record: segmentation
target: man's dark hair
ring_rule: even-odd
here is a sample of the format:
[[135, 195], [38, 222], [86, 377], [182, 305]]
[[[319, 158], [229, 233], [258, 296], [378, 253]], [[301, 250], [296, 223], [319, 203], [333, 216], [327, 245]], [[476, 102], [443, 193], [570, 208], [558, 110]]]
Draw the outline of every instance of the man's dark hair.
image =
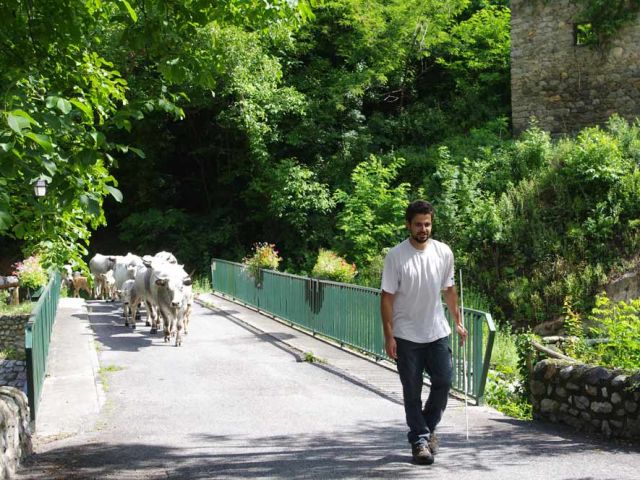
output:
[[406, 210], [405, 218], [408, 223], [411, 223], [414, 217], [419, 214], [431, 214], [431, 219], [433, 222], [435, 215], [435, 211], [433, 205], [429, 202], [422, 200], [415, 200], [409, 204]]

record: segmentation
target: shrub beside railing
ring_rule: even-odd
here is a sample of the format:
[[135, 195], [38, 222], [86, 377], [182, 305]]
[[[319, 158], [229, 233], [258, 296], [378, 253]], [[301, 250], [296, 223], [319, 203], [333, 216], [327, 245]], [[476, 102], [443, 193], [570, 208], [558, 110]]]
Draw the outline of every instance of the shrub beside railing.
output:
[[57, 309], [60, 292], [61, 280], [59, 272], [52, 272], [49, 281], [32, 312], [29, 320], [25, 328], [25, 343], [27, 366], [27, 394], [29, 402], [31, 420], [34, 425], [46, 372], [47, 362], [50, 340]]
[[[341, 283], [298, 276], [264, 269], [256, 279], [240, 264], [214, 258], [211, 268], [213, 290], [317, 334], [318, 333], [335, 341], [372, 355], [377, 359], [386, 358], [380, 312], [380, 290]], [[465, 309], [465, 324], [469, 332], [469, 340], [462, 349], [456, 340], [452, 342], [454, 369], [453, 389], [458, 392], [464, 392], [466, 380], [469, 397], [475, 400], [478, 404], [482, 403], [495, 331], [491, 314], [471, 309]], [[463, 358], [466, 353], [468, 376], [464, 377]], [[447, 311], [447, 318], [452, 321]]]

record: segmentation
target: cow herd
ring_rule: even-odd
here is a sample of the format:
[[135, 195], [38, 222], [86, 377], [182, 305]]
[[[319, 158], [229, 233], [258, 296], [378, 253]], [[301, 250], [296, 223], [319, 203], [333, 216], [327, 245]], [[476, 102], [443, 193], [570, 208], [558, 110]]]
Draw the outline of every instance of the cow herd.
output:
[[[129, 253], [123, 256], [97, 254], [88, 262], [94, 285], [92, 294], [93, 298], [105, 300], [122, 300], [126, 327], [136, 328], [136, 317], [142, 304], [145, 304], [147, 312], [147, 326], [151, 326], [150, 333], [157, 333], [162, 322], [165, 343], [169, 342], [171, 337], [175, 335], [175, 346], [182, 345], [182, 335], [187, 333], [189, 320], [193, 301], [192, 281], [190, 276], [178, 262], [173, 254], [162, 251], [153, 256], [147, 255], [142, 257]], [[77, 296], [76, 279], [84, 278], [62, 273], [65, 277], [70, 278]]]

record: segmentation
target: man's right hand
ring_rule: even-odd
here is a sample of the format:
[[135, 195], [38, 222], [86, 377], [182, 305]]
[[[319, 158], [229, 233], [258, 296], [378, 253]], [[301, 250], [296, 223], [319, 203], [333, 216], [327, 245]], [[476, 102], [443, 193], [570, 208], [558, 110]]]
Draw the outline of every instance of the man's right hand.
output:
[[385, 339], [385, 349], [388, 356], [393, 359], [397, 359], [397, 346], [396, 341], [394, 337], [389, 337], [391, 338]]

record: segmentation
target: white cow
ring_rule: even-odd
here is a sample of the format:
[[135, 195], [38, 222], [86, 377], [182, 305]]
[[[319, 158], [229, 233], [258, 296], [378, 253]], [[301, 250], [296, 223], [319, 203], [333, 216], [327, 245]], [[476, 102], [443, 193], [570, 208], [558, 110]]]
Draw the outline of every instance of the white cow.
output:
[[111, 270], [104, 274], [104, 282], [106, 290], [106, 294], [107, 298], [111, 301], [116, 301], [116, 293], [114, 272]]
[[178, 262], [176, 258], [172, 253], [166, 251], [162, 251], [155, 254], [154, 258], [160, 260], [173, 264], [177, 264]]
[[114, 301], [115, 299], [115, 280], [113, 270], [110, 270], [105, 273], [94, 274], [94, 281], [96, 286], [99, 287], [98, 292], [98, 299]]
[[142, 258], [131, 253], [128, 253], [124, 256], [117, 256], [113, 269], [113, 275], [115, 279], [115, 285], [116, 295], [121, 296], [122, 290], [122, 286], [126, 280], [134, 279], [135, 273], [135, 268], [143, 264]]
[[[156, 333], [159, 326], [159, 323], [156, 304], [151, 293], [151, 287], [150, 287], [152, 272], [152, 263], [149, 259], [148, 263], [146, 258], [152, 259], [153, 257], [145, 256], [145, 262], [143, 265], [137, 266], [134, 274], [135, 284], [135, 294], [139, 299], [139, 303], [144, 302], [147, 309], [147, 320], [146, 325], [151, 327], [150, 333]], [[133, 304], [132, 309], [131, 316], [135, 318], [138, 310], [138, 304]]]
[[142, 300], [136, 289], [136, 283], [134, 279], [130, 279], [125, 281], [122, 287], [122, 298], [125, 314], [125, 327], [131, 326], [132, 330], [136, 328], [136, 315], [139, 305]]
[[182, 342], [182, 332], [184, 328], [185, 315], [188, 314], [192, 292], [192, 280], [181, 265], [162, 262], [154, 262], [151, 267], [150, 288], [153, 299], [163, 320], [164, 341], [168, 342], [174, 331], [176, 336], [175, 346], [180, 346]]
[[[115, 281], [114, 290], [115, 288], [115, 297], [122, 299], [122, 286], [128, 279], [135, 279], [135, 272], [137, 267], [144, 264], [139, 256], [129, 253], [125, 256], [118, 256], [113, 269], [113, 274]], [[123, 311], [123, 316], [127, 317], [128, 311], [128, 306], [124, 304]]]
[[73, 275], [73, 270], [71, 265], [69, 264], [64, 264], [60, 273], [61, 273], [61, 278], [63, 283], [68, 287]]
[[185, 335], [188, 334], [188, 329], [190, 318], [192, 311], [192, 307], [194, 299], [193, 287], [189, 284], [188, 289], [185, 287], [186, 292], [185, 294], [186, 298], [184, 316], [184, 331]]
[[94, 280], [94, 287], [93, 298], [100, 298], [105, 299], [105, 295], [106, 287], [104, 283], [106, 277], [104, 275], [109, 271], [113, 270], [116, 260], [116, 256], [112, 255], [107, 255], [97, 254], [89, 260], [89, 267]]

